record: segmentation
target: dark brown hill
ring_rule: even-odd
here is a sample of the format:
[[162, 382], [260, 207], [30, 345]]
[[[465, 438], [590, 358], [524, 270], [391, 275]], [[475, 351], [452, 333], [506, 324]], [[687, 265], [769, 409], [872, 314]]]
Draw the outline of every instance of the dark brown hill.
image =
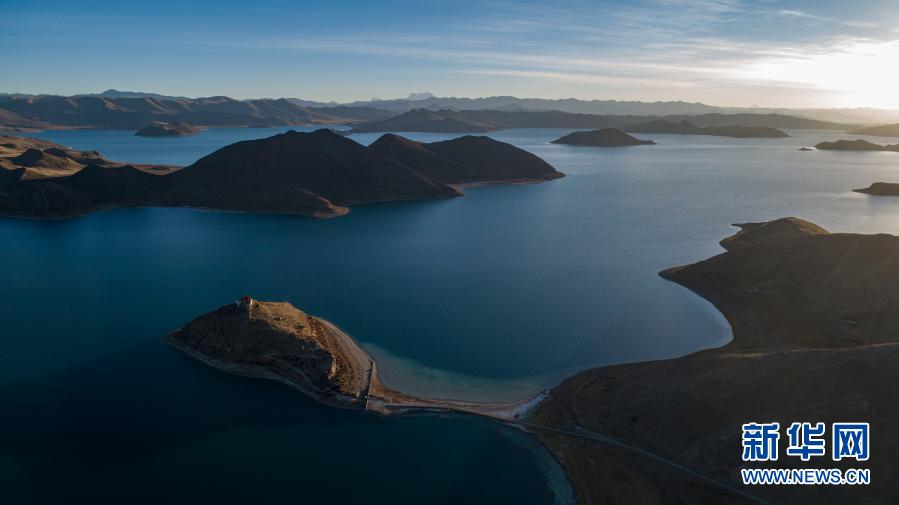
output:
[[5, 194], [0, 195], [0, 213], [15, 216], [47, 218], [58, 218], [71, 217], [109, 208], [149, 204], [148, 195], [158, 191], [163, 185], [165, 176], [148, 173], [132, 166], [105, 166], [88, 165], [73, 175], [25, 180], [20, 180], [17, 184], [9, 186]]
[[169, 189], [160, 197], [165, 201], [175, 204], [224, 209], [267, 212], [295, 212], [319, 215], [331, 215], [345, 212], [342, 206], [378, 202], [457, 196], [457, 191], [443, 184], [431, 180], [409, 167], [369, 149], [352, 140], [325, 129], [309, 133], [291, 131], [264, 139], [240, 142], [222, 148], [171, 176]]
[[394, 134], [386, 134], [373, 143], [370, 148], [405, 164], [434, 180], [449, 184], [504, 182], [537, 182], [555, 179], [564, 176], [550, 165], [538, 157], [517, 147], [482, 136], [464, 136], [452, 140], [429, 143], [416, 142]]
[[[511, 181], [533, 182], [557, 179], [565, 176], [548, 163], [530, 152], [485, 136], [473, 136], [469, 135], [450, 140], [425, 144], [427, 149], [468, 167], [476, 174], [475, 178], [465, 182], [477, 182], [481, 183]], [[427, 166], [420, 169], [426, 170]]]

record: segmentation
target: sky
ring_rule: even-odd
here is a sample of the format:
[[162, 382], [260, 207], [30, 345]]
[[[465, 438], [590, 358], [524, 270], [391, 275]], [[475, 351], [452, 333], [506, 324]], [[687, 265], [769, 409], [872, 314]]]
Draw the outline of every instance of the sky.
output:
[[439, 96], [495, 96], [663, 101], [678, 100], [728, 106], [899, 108], [899, 0], [776, 0], [486, 1], [291, 1], [261, 0], [237, 2], [211, 1], [0, 0], [0, 46], [3, 56], [0, 92], [71, 94], [97, 92], [108, 89], [148, 91], [181, 96], [292, 97], [330, 102], [402, 97], [414, 92], [431, 92]]

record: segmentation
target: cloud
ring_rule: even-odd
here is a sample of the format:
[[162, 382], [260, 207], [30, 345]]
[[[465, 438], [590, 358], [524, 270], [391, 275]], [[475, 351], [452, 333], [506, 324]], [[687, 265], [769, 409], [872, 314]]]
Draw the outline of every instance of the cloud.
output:
[[811, 20], [837, 24], [850, 27], [863, 28], [873, 28], [878, 26], [876, 23], [854, 20], [837, 19], [829, 17], [812, 14], [797, 10], [780, 10], [776, 12], [785, 17]]

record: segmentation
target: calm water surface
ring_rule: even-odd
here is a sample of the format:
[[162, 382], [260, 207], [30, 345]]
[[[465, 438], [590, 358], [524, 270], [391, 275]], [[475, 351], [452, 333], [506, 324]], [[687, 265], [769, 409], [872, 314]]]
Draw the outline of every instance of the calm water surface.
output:
[[[378, 419], [322, 407], [281, 386], [229, 376], [198, 365], [160, 343], [161, 335], [247, 292], [261, 299], [289, 301], [344, 328], [377, 356], [386, 383], [412, 391], [454, 397], [516, 399], [528, 396], [576, 370], [601, 364], [675, 356], [726, 342], [731, 337], [724, 319], [702, 299], [656, 276], [659, 270], [720, 253], [717, 241], [734, 230], [728, 224], [796, 215], [835, 231], [899, 233], [899, 199], [876, 199], [848, 191], [876, 181], [899, 181], [899, 153], [798, 152], [798, 147], [850, 135], [793, 131], [790, 139], [740, 139], [646, 134], [660, 144], [613, 150], [548, 144], [568, 130], [499, 131], [491, 136], [524, 148], [547, 160], [569, 177], [541, 185], [482, 187], [454, 200], [366, 206], [333, 220], [165, 209], [124, 209], [56, 223], [0, 219], [5, 267], [0, 273], [0, 400], [0, 503], [120, 500], [124, 502], [244, 502], [285, 500], [307, 503], [453, 503], [478, 502], [541, 504], [554, 502], [534, 448], [514, 434], [480, 422], [450, 418]], [[196, 136], [150, 140], [119, 131], [62, 131], [34, 135], [80, 149], [98, 149], [109, 158], [148, 163], [187, 164], [233, 141], [269, 136], [285, 129], [213, 129]], [[451, 138], [441, 134], [408, 134], [421, 141]], [[352, 137], [369, 144], [377, 135]]]

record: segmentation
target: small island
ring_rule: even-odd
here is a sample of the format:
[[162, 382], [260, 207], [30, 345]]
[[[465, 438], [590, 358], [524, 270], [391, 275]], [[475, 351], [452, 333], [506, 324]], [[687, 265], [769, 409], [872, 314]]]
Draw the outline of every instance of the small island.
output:
[[481, 416], [513, 424], [522, 418], [540, 397], [516, 403], [490, 403], [422, 398], [402, 393], [385, 386], [379, 379], [375, 362], [352, 338], [330, 322], [304, 313], [287, 302], [264, 302], [245, 296], [232, 303], [198, 317], [165, 337], [167, 343], [206, 364], [236, 375], [274, 380], [285, 384], [326, 405], [382, 415], [403, 414], [413, 412], [445, 413], [450, 412]]
[[899, 183], [876, 182], [871, 184], [868, 188], [855, 189], [851, 191], [859, 193], [868, 194], [874, 196], [899, 196]]
[[859, 151], [886, 151], [899, 152], [899, 144], [891, 145], [882, 145], [874, 143], [861, 139], [855, 140], [839, 140], [831, 142], [822, 142], [816, 145], [815, 148], [821, 150]]
[[157, 123], [144, 127], [135, 133], [136, 136], [151, 137], [170, 137], [185, 136], [199, 133], [203, 130], [187, 123], [181, 122], [174, 122], [172, 123]]
[[641, 145], [655, 145], [656, 143], [651, 140], [642, 140], [634, 137], [616, 128], [605, 128], [596, 130], [586, 131], [574, 132], [552, 141], [551, 143], [581, 146], [606, 147], [619, 147]]
[[635, 125], [631, 125], [624, 128], [627, 132], [636, 133], [696, 135], [717, 136], [740, 138], [781, 138], [790, 137], [786, 133], [775, 128], [760, 126], [716, 126], [700, 127], [687, 120], [676, 122], [661, 119]]

